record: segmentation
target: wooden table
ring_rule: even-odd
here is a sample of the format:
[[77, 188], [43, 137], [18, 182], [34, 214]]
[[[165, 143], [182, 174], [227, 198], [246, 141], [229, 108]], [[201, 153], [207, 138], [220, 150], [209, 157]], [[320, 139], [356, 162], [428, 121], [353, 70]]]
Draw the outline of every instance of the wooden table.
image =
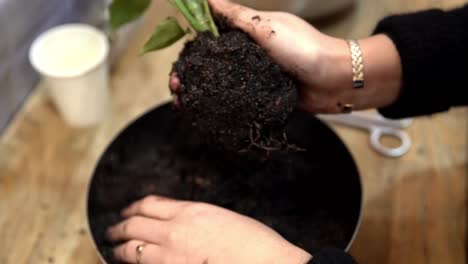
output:
[[[167, 90], [168, 72], [181, 47], [181, 42], [169, 49], [140, 58], [135, 55], [154, 24], [173, 11], [165, 3], [158, 3], [125, 53], [115, 69], [112, 78], [113, 114], [106, 122], [95, 128], [75, 129], [68, 127], [59, 117], [51, 103], [47, 100], [41, 85], [33, 93], [0, 139], [0, 264], [41, 263], [97, 263], [98, 260], [86, 229], [85, 208], [86, 187], [96, 160], [109, 142], [128, 123], [152, 107], [170, 98]], [[430, 117], [418, 118], [408, 131], [413, 140], [413, 147], [407, 155], [398, 159], [391, 159], [380, 156], [370, 149], [366, 132], [336, 126], [337, 131], [352, 151], [363, 177], [365, 204], [362, 226], [351, 251], [363, 264], [410, 263], [430, 263], [459, 264], [466, 263], [467, 195], [467, 159], [466, 152], [467, 112], [466, 107]], [[343, 37], [361, 37], [369, 34], [379, 19], [388, 14], [434, 7], [450, 8], [465, 2], [454, 0], [389, 0], [385, 1], [361, 0], [354, 9], [335, 20], [321, 21], [318, 25], [328, 33]]]

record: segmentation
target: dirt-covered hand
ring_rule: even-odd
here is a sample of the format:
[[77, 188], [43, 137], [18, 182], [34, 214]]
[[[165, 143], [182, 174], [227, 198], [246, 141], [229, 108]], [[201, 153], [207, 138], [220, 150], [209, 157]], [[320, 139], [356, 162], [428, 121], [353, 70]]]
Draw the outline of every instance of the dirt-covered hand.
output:
[[353, 89], [351, 58], [349, 47], [345, 40], [323, 34], [308, 23], [300, 18], [291, 14], [282, 12], [265, 12], [252, 9], [231, 2], [227, 0], [208, 0], [217, 16], [226, 18], [229, 24], [246, 32], [279, 64], [301, 82], [299, 103], [302, 108], [313, 113], [339, 113], [343, 111], [344, 104], [353, 104], [355, 110], [382, 107], [392, 104], [398, 98], [401, 88], [402, 78], [400, 57], [394, 44], [388, 36], [382, 34], [359, 40], [364, 60], [365, 89]]
[[121, 245], [115, 248], [114, 253], [116, 258], [127, 263], [137, 263], [137, 253], [136, 248], [140, 245], [145, 245], [141, 253], [140, 264], [162, 264], [166, 263], [175, 264], [236, 264], [240, 263], [271, 264], [277, 263], [286, 264], [302, 264], [307, 262], [311, 257], [307, 252], [291, 244], [273, 230], [257, 221], [228, 210], [215, 206], [203, 203], [172, 200], [157, 196], [149, 196], [131, 205], [121, 213], [127, 219], [110, 228], [108, 232], [109, 238], [114, 241], [122, 241]]
[[[349, 60], [349, 52], [345, 41], [322, 34], [308, 23], [300, 18], [291, 14], [282, 12], [263, 12], [233, 3], [227, 0], [209, 0], [210, 4], [217, 17], [225, 18], [230, 26], [240, 29], [249, 34], [269, 55], [273, 59], [300, 82], [299, 105], [307, 111], [315, 113], [334, 113], [341, 112], [343, 102], [352, 102], [351, 89], [346, 89], [345, 83], [349, 83], [352, 78], [351, 67]], [[172, 76], [170, 87], [176, 93], [178, 86], [177, 76]], [[345, 58], [347, 65], [343, 65], [331, 62], [341, 58]], [[349, 76], [343, 76], [342, 72], [349, 73]], [[177, 104], [177, 95], [174, 100]], [[338, 67], [347, 67], [342, 69]]]
[[[353, 89], [352, 80], [351, 54], [347, 42], [343, 39], [337, 38], [323, 34], [307, 22], [292, 14], [281, 12], [266, 12], [256, 10], [224, 0], [208, 0], [214, 12], [218, 17], [225, 18], [230, 25], [248, 33], [269, 55], [273, 59], [300, 82], [300, 89], [299, 104], [305, 110], [314, 113], [339, 113], [343, 111], [345, 104], [353, 104], [354, 110], [383, 107], [394, 103], [400, 94], [402, 84], [402, 74], [400, 57], [395, 45], [388, 36], [381, 34], [359, 40], [364, 60], [365, 87], [361, 89]], [[176, 92], [179, 83], [176, 76], [171, 76], [171, 89]]]
[[[339, 65], [330, 65], [330, 57], [339, 57], [343, 55], [349, 60], [349, 52], [345, 41], [322, 34], [308, 23], [300, 18], [291, 14], [282, 12], [265, 12], [252, 9], [231, 2], [227, 0], [210, 0], [210, 4], [217, 15], [226, 18], [229, 24], [246, 32], [279, 64], [301, 82], [300, 101], [301, 106], [311, 112], [341, 112], [340, 102], [348, 102], [351, 95], [347, 93], [344, 83], [346, 76], [338, 76], [337, 72]], [[350, 65], [346, 65], [349, 72], [348, 81], [352, 79]]]

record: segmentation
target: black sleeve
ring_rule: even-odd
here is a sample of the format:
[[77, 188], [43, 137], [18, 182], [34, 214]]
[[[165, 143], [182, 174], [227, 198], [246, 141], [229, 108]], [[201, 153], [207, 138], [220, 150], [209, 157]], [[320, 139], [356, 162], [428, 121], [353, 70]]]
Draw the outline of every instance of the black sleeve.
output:
[[378, 110], [380, 113], [389, 118], [398, 118], [430, 114], [448, 110], [451, 106], [468, 105], [468, 6], [446, 12], [439, 10], [430, 10], [411, 14], [391, 16], [384, 19], [377, 25], [374, 34], [383, 33], [388, 35], [394, 42], [401, 57], [403, 77], [403, 86], [400, 96], [394, 104]]
[[353, 258], [349, 255], [343, 251], [341, 250], [331, 248], [327, 248], [322, 250], [313, 256], [312, 260], [307, 263], [308, 264], [357, 264]]

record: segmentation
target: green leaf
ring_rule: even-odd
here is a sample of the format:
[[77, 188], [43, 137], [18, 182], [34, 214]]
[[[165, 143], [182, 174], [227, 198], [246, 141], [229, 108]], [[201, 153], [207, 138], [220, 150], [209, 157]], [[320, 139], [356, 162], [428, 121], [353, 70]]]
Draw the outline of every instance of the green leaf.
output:
[[146, 10], [149, 6], [152, 0], [113, 0], [109, 8], [110, 14], [110, 22], [112, 30], [115, 31], [123, 25], [133, 21], [140, 17]]
[[158, 25], [152, 35], [150, 39], [147, 41], [142, 49], [140, 55], [148, 52], [162, 49], [169, 46], [177, 41], [183, 37], [186, 33], [182, 28], [178, 22], [175, 17], [169, 17]]

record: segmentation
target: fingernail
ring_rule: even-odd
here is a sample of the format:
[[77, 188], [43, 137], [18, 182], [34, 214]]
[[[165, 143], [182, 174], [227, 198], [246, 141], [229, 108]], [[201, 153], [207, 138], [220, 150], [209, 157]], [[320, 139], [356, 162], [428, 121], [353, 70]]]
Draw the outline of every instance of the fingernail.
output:
[[170, 87], [171, 91], [175, 93], [179, 88], [180, 84], [180, 80], [177, 78], [172, 78], [170, 81]]
[[107, 229], [106, 234], [105, 236], [107, 240], [111, 241], [113, 240], [112, 237], [112, 227], [111, 227]]
[[128, 209], [126, 208], [122, 210], [121, 209], [120, 215], [125, 218], [127, 215], [127, 213]]
[[115, 247], [112, 251], [112, 255], [115, 260], [119, 261], [121, 260], [116, 248]]

